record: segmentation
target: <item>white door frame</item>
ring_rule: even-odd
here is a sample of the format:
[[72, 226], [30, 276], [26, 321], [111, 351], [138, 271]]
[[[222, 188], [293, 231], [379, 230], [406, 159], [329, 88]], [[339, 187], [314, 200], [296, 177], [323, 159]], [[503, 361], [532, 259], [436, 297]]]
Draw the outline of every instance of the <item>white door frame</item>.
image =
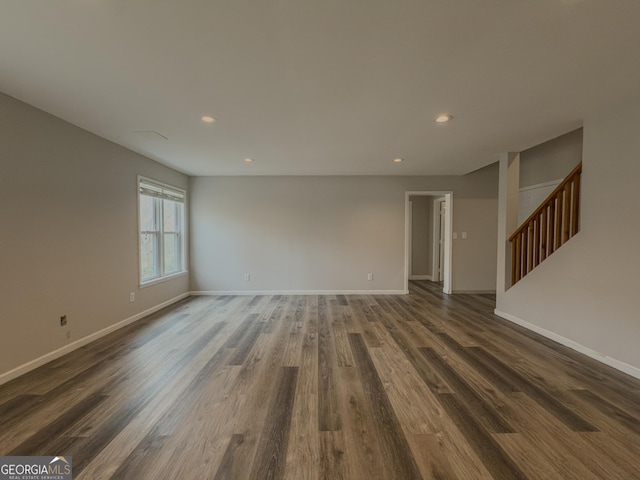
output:
[[[441, 232], [440, 233], [441, 225], [441, 204], [446, 201], [444, 197], [436, 197], [433, 202], [433, 231], [432, 240], [434, 247], [432, 250], [432, 279], [437, 282], [441, 280], [441, 274], [439, 269], [441, 256], [440, 248]], [[442, 246], [444, 248], [444, 238]], [[446, 211], [446, 202], [445, 204], [445, 213]], [[442, 234], [444, 234], [443, 230]], [[443, 254], [442, 258], [444, 258]]]
[[408, 220], [409, 224], [409, 248], [408, 246], [409, 252], [409, 257], [410, 259], [408, 267], [409, 269], [408, 274], [409, 278], [413, 276], [412, 267], [413, 245], [412, 241], [413, 221], [413, 209], [412, 202], [413, 201], [409, 200], [409, 216]]
[[405, 191], [405, 259], [404, 278], [405, 294], [409, 293], [410, 250], [411, 221], [410, 196], [428, 196], [445, 197], [445, 233], [444, 256], [444, 283], [443, 292], [446, 294], [452, 294], [452, 222], [453, 210], [452, 205], [453, 195], [453, 191]]

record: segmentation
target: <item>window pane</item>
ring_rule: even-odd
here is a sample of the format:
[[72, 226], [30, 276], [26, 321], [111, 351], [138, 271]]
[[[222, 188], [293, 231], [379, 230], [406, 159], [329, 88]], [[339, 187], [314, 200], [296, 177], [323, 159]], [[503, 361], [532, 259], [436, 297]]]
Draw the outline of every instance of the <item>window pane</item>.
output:
[[156, 261], [157, 255], [156, 256], [157, 248], [157, 234], [141, 234], [140, 246], [141, 266], [141, 276], [143, 281], [158, 276], [158, 266]]
[[164, 262], [165, 274], [169, 274], [177, 272], [179, 269], [178, 240], [178, 235], [174, 233], [164, 233]]
[[186, 193], [181, 190], [163, 186], [150, 180], [140, 179], [139, 184], [140, 271], [142, 283], [153, 282], [167, 275], [173, 275], [184, 270], [184, 262], [185, 206], [183, 201], [186, 197]]
[[154, 207], [153, 209], [154, 198], [144, 195], [140, 195], [140, 227], [141, 231], [151, 231], [155, 230], [154, 225]]
[[176, 232], [177, 221], [176, 214], [176, 202], [169, 200], [163, 200], [163, 220], [164, 232]]

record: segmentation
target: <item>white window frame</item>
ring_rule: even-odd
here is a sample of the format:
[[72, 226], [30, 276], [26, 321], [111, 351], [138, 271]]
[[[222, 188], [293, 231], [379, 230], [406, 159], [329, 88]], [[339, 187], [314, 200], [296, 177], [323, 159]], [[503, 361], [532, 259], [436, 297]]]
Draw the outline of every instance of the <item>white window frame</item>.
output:
[[[138, 274], [140, 287], [145, 287], [188, 274], [187, 241], [187, 193], [184, 189], [142, 176], [137, 176], [137, 212], [138, 224], [137, 233], [138, 255]], [[157, 266], [157, 275], [151, 278], [143, 279], [142, 272], [142, 234], [143, 234], [140, 208], [143, 185], [152, 186], [157, 195], [145, 195], [159, 199], [154, 202], [154, 215], [158, 229], [153, 232], [149, 232], [157, 235], [157, 244], [155, 261]], [[182, 218], [176, 218], [176, 226], [178, 230], [178, 239], [179, 243], [178, 250], [178, 271], [166, 274], [164, 270], [164, 244], [163, 199], [183, 202]]]

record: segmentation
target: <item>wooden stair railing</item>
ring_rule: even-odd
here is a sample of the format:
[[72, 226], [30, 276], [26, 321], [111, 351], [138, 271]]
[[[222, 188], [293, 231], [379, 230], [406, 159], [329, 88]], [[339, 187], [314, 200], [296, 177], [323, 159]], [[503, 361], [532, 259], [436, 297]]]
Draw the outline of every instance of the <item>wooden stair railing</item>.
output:
[[546, 199], [509, 238], [511, 245], [512, 261], [511, 284], [513, 285], [538, 265], [579, 231], [580, 184], [582, 168], [582, 161], [573, 170]]

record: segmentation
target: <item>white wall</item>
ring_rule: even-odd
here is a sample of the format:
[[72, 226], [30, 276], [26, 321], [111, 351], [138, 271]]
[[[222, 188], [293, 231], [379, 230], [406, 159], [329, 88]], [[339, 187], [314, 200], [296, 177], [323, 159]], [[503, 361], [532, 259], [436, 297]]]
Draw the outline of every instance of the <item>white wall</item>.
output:
[[518, 283], [506, 292], [497, 292], [497, 310], [513, 320], [527, 322], [534, 328], [543, 330], [586, 348], [593, 354], [610, 363], [640, 377], [640, 349], [637, 342], [640, 337], [640, 316], [637, 305], [640, 263], [640, 251], [638, 247], [640, 235], [640, 188], [640, 163], [638, 159], [640, 151], [640, 103], [615, 110], [595, 114], [585, 120], [582, 186], [581, 230], [577, 235]]
[[518, 210], [518, 226], [522, 225], [547, 198], [557, 187], [561, 183], [563, 179], [558, 179], [558, 180], [519, 189]]
[[[476, 208], [474, 200], [495, 199], [495, 212], [488, 211], [484, 229], [494, 235], [497, 228], [497, 164], [465, 176], [447, 177], [199, 177], [191, 178], [191, 288], [195, 291], [402, 291], [404, 287], [404, 251], [405, 191], [454, 191], [454, 221], [462, 229], [472, 222], [467, 210]], [[478, 258], [495, 252], [495, 240], [487, 252], [485, 243], [470, 240], [453, 248], [454, 290], [485, 290], [490, 283], [495, 290], [495, 262], [489, 266], [457, 261], [457, 256]], [[243, 280], [244, 272], [252, 275], [249, 283]], [[374, 281], [367, 281], [367, 273], [374, 273]], [[480, 228], [474, 221], [469, 230]]]
[[[457, 239], [453, 240], [453, 293], [468, 292], [486, 293], [496, 291], [496, 278], [491, 278], [490, 273], [496, 272], [497, 258], [497, 233], [498, 199], [459, 199], [454, 202], [454, 209], [453, 230], [457, 235]], [[466, 233], [466, 239], [462, 238], [462, 232]], [[488, 226], [496, 227], [492, 229]]]
[[583, 129], [581, 128], [520, 152], [520, 178], [519, 183], [521, 188], [540, 184], [565, 178], [582, 159], [583, 151]]
[[522, 224], [561, 182], [582, 160], [583, 146], [583, 129], [581, 128], [560, 136], [524, 151], [520, 153], [519, 183], [520, 189], [518, 211], [518, 225]]
[[[5, 95], [0, 94], [0, 324], [0, 379], [7, 379], [7, 372], [189, 291], [187, 276], [139, 290], [138, 283], [136, 176], [140, 174], [182, 187], [188, 187], [187, 177], [161, 165]], [[68, 327], [60, 327], [60, 315], [67, 315]], [[136, 292], [136, 303], [129, 303], [129, 292]]]

